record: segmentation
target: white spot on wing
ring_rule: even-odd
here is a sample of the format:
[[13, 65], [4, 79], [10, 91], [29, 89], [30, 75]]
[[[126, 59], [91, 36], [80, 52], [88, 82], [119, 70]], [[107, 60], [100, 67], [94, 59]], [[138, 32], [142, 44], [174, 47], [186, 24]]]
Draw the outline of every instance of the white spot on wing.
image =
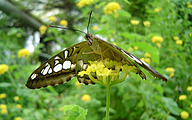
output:
[[47, 66], [43, 69], [42, 69], [41, 73], [43, 74], [41, 75], [46, 75], [50, 67], [50, 66], [47, 62], [46, 64]]
[[61, 58], [57, 56], [53, 59], [61, 59]]
[[69, 69], [70, 69], [71, 65], [71, 61], [64, 61], [63, 65], [63, 69], [66, 69], [64, 70]]
[[62, 70], [62, 64], [57, 64], [53, 69], [54, 72], [58, 72], [58, 71]]
[[76, 66], [76, 64], [71, 64], [71, 70], [74, 70]]
[[59, 62], [59, 60], [55, 60], [55, 64], [56, 66]]
[[51, 68], [48, 70], [48, 74], [52, 73], [52, 69]]
[[37, 76], [38, 74], [33, 73], [31, 76], [31, 80], [34, 80]]
[[65, 52], [64, 50], [64, 58], [67, 58], [68, 53], [67, 49]]

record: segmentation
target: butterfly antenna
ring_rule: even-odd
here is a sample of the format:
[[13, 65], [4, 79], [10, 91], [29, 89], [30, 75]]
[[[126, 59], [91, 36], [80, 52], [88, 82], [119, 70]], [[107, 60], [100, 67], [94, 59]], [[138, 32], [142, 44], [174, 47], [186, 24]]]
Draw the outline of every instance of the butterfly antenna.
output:
[[86, 34], [86, 33], [80, 30], [75, 29], [71, 28], [66, 28], [58, 26], [48, 25], [48, 27], [51, 27], [63, 29], [75, 31], [78, 31], [82, 33]]
[[89, 33], [89, 30], [88, 30], [91, 18], [91, 15], [93, 10], [91, 10], [89, 17], [89, 19], [87, 27], [87, 33]]

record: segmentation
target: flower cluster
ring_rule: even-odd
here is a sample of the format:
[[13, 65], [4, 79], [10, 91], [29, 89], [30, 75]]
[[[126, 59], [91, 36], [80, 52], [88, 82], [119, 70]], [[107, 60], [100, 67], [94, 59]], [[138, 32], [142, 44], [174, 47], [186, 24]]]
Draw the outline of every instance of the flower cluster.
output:
[[149, 64], [151, 63], [150, 57], [151, 59], [151, 54], [150, 54], [146, 52], [144, 55], [144, 58], [141, 58], [141, 60]]
[[138, 25], [140, 21], [138, 20], [132, 20], [130, 21], [132, 25]]
[[169, 78], [170, 76], [170, 78], [174, 76], [175, 69], [171, 67], [168, 67], [164, 70], [170, 73]]
[[88, 94], [84, 94], [81, 98], [82, 101], [87, 102], [91, 100], [91, 98]]
[[104, 13], [107, 14], [111, 14], [116, 12], [116, 11], [121, 9], [120, 5], [116, 2], [111, 2], [107, 4], [104, 8]]
[[143, 21], [144, 26], [146, 27], [150, 27], [151, 23], [148, 21]]
[[152, 42], [156, 43], [156, 44], [160, 49], [161, 45], [160, 43], [163, 42], [163, 38], [160, 36], [154, 36], [151, 38]]
[[26, 57], [27, 58], [30, 54], [30, 52], [26, 49], [21, 49], [18, 51], [18, 55], [19, 59], [21, 57]]
[[173, 38], [176, 42], [176, 44], [181, 45], [183, 44], [183, 41], [179, 39], [179, 37], [178, 36], [174, 36]]
[[0, 104], [0, 110], [1, 114], [7, 114], [8, 113], [7, 106], [4, 104]]
[[55, 22], [56, 21], [56, 17], [54, 16], [50, 16], [49, 19], [49, 21]]
[[47, 30], [47, 26], [43, 25], [39, 27], [39, 31], [41, 35], [45, 34], [46, 30]]
[[[96, 61], [89, 61], [90, 65], [86, 70], [87, 71], [82, 71], [77, 74], [82, 77], [85, 75], [88, 75], [91, 80], [96, 83], [101, 84], [105, 86], [111, 86], [115, 85], [124, 81], [130, 71], [131, 72], [136, 73], [137, 71], [135, 67], [136, 66], [132, 66], [122, 65], [122, 63], [115, 61], [113, 61], [108, 59], [104, 59], [106, 60]], [[121, 73], [123, 74], [120, 74]]]
[[[4, 64], [0, 64], [0, 74], [4, 74], [7, 70], [8, 71], [9, 68], [8, 65]], [[1, 99], [1, 95], [0, 93], [0, 97]]]
[[81, 0], [75, 5], [80, 8], [84, 6], [89, 5], [93, 3], [93, 0]]
[[61, 25], [65, 27], [69, 24], [68, 23], [66, 20], [62, 20], [58, 23]]

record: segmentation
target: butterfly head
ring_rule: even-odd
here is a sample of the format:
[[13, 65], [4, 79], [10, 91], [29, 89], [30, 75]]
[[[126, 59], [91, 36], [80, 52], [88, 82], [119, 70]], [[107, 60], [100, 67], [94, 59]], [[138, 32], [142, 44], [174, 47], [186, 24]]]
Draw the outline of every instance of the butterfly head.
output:
[[91, 46], [93, 41], [94, 35], [91, 33], [87, 33], [87, 35], [86, 33], [84, 37], [87, 41], [89, 46]]

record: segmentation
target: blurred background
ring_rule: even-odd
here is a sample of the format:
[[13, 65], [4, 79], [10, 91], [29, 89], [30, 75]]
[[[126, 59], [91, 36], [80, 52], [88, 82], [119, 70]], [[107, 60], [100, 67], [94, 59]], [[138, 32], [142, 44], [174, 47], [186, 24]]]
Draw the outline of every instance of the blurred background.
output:
[[98, 84], [85, 86], [84, 84], [80, 84], [75, 77], [65, 84], [34, 90], [29, 89], [25, 87], [26, 82], [33, 71], [44, 62], [64, 49], [69, 47], [84, 40], [84, 34], [77, 31], [56, 29], [48, 27], [47, 25], [53, 25], [86, 31], [89, 15], [92, 8], [93, 11], [89, 31], [95, 35], [133, 54], [147, 63], [167, 78], [169, 82], [164, 82], [155, 78], [144, 70], [149, 80], [142, 80], [138, 75], [130, 74], [124, 82], [112, 87], [111, 93], [110, 120], [167, 120], [192, 119], [192, 82], [191, 78], [192, 72], [192, 25], [192, 1], [186, 0], [147, 0], [120, 0], [116, 1], [106, 0], [57, 0], [53, 1], [45, 0], [0, 0], [0, 120], [50, 120], [52, 119], [57, 120], [63, 119], [65, 115], [62, 106], [75, 104], [80, 106], [84, 109], [88, 110], [86, 117], [87, 120], [100, 120], [105, 118], [105, 100], [106, 90], [104, 86]]

